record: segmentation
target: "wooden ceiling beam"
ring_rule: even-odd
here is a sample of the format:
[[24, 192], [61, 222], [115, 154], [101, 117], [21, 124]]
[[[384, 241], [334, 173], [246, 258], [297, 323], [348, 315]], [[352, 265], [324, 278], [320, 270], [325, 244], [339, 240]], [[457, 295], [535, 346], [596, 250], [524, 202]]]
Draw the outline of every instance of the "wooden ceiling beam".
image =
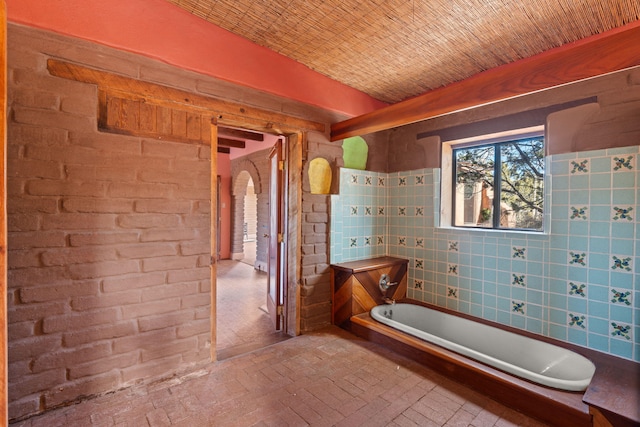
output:
[[230, 154], [230, 148], [226, 147], [217, 147], [217, 152], [220, 153], [226, 154]]
[[219, 126], [218, 129], [218, 135], [222, 135], [230, 137], [234, 137], [239, 139], [257, 141], [264, 141], [264, 134], [258, 133], [237, 129], [230, 128]]
[[218, 146], [221, 146], [235, 148], [239, 148], [244, 149], [246, 144], [245, 145], [245, 141], [242, 141], [224, 138], [218, 137], [217, 142], [218, 140]]
[[334, 141], [353, 136], [362, 135], [393, 128], [540, 91], [640, 65], [640, 20], [628, 25], [544, 52], [540, 54], [482, 72], [466, 79], [425, 93], [416, 97], [331, 125], [331, 140]]

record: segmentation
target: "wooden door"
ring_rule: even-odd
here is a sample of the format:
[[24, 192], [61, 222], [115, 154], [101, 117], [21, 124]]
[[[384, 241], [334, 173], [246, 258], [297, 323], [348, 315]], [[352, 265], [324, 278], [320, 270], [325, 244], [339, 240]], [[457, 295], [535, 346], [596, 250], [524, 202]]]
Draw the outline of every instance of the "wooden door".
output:
[[279, 139], [270, 154], [269, 208], [269, 244], [268, 267], [267, 302], [268, 311], [275, 329], [284, 330], [284, 295], [285, 255], [285, 221], [283, 213], [285, 212], [284, 193], [284, 166], [283, 143]]

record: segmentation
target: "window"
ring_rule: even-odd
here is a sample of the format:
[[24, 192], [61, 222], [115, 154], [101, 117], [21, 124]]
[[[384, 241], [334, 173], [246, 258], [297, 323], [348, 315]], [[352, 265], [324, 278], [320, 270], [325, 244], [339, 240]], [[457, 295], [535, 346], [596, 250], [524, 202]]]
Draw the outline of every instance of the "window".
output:
[[545, 172], [544, 141], [542, 128], [524, 130], [520, 133], [514, 132], [503, 134], [496, 134], [464, 141], [447, 142], [443, 144], [443, 153], [442, 220], [441, 224], [447, 226], [488, 229], [532, 231], [542, 231], [544, 215], [544, 176]]

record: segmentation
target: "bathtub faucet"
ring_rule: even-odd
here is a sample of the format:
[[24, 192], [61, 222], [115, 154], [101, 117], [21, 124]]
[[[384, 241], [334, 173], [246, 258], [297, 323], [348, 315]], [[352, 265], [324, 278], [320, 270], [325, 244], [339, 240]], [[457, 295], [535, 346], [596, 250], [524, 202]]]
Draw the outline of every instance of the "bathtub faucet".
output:
[[394, 305], [395, 303], [395, 299], [392, 299], [385, 296], [383, 299], [383, 300], [385, 304], [389, 304]]
[[395, 282], [391, 282], [391, 278], [386, 274], [382, 274], [379, 280], [378, 284], [381, 291], [385, 296], [387, 291], [390, 287], [395, 286], [399, 283]]

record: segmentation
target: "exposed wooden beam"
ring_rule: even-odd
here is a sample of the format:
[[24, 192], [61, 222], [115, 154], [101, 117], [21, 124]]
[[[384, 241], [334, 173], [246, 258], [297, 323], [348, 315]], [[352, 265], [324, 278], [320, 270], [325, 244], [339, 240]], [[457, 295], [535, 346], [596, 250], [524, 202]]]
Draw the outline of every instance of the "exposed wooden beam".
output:
[[219, 153], [230, 154], [230, 148], [226, 147], [217, 147], [217, 152]]
[[223, 127], [218, 127], [218, 134], [230, 137], [234, 137], [245, 140], [260, 141], [264, 141], [264, 135], [260, 133], [251, 132], [243, 130]]
[[243, 141], [236, 140], [218, 137], [218, 145], [220, 146], [245, 149], [245, 142]]
[[640, 65], [640, 20], [628, 25], [541, 53], [535, 56], [488, 70], [461, 81], [430, 91], [418, 96], [366, 114], [333, 124], [331, 128], [331, 140], [336, 141], [347, 137], [372, 133], [508, 99]]
[[143, 81], [74, 64], [54, 59], [48, 59], [47, 66], [51, 75], [91, 84], [96, 84], [99, 89], [131, 95], [137, 95], [160, 106], [174, 109], [189, 110], [201, 114], [208, 114], [221, 120], [228, 119], [228, 123], [245, 123], [260, 129], [270, 129], [277, 133], [289, 134], [301, 130], [312, 130], [325, 133], [325, 125], [275, 112], [260, 109], [217, 99], [161, 85]]

